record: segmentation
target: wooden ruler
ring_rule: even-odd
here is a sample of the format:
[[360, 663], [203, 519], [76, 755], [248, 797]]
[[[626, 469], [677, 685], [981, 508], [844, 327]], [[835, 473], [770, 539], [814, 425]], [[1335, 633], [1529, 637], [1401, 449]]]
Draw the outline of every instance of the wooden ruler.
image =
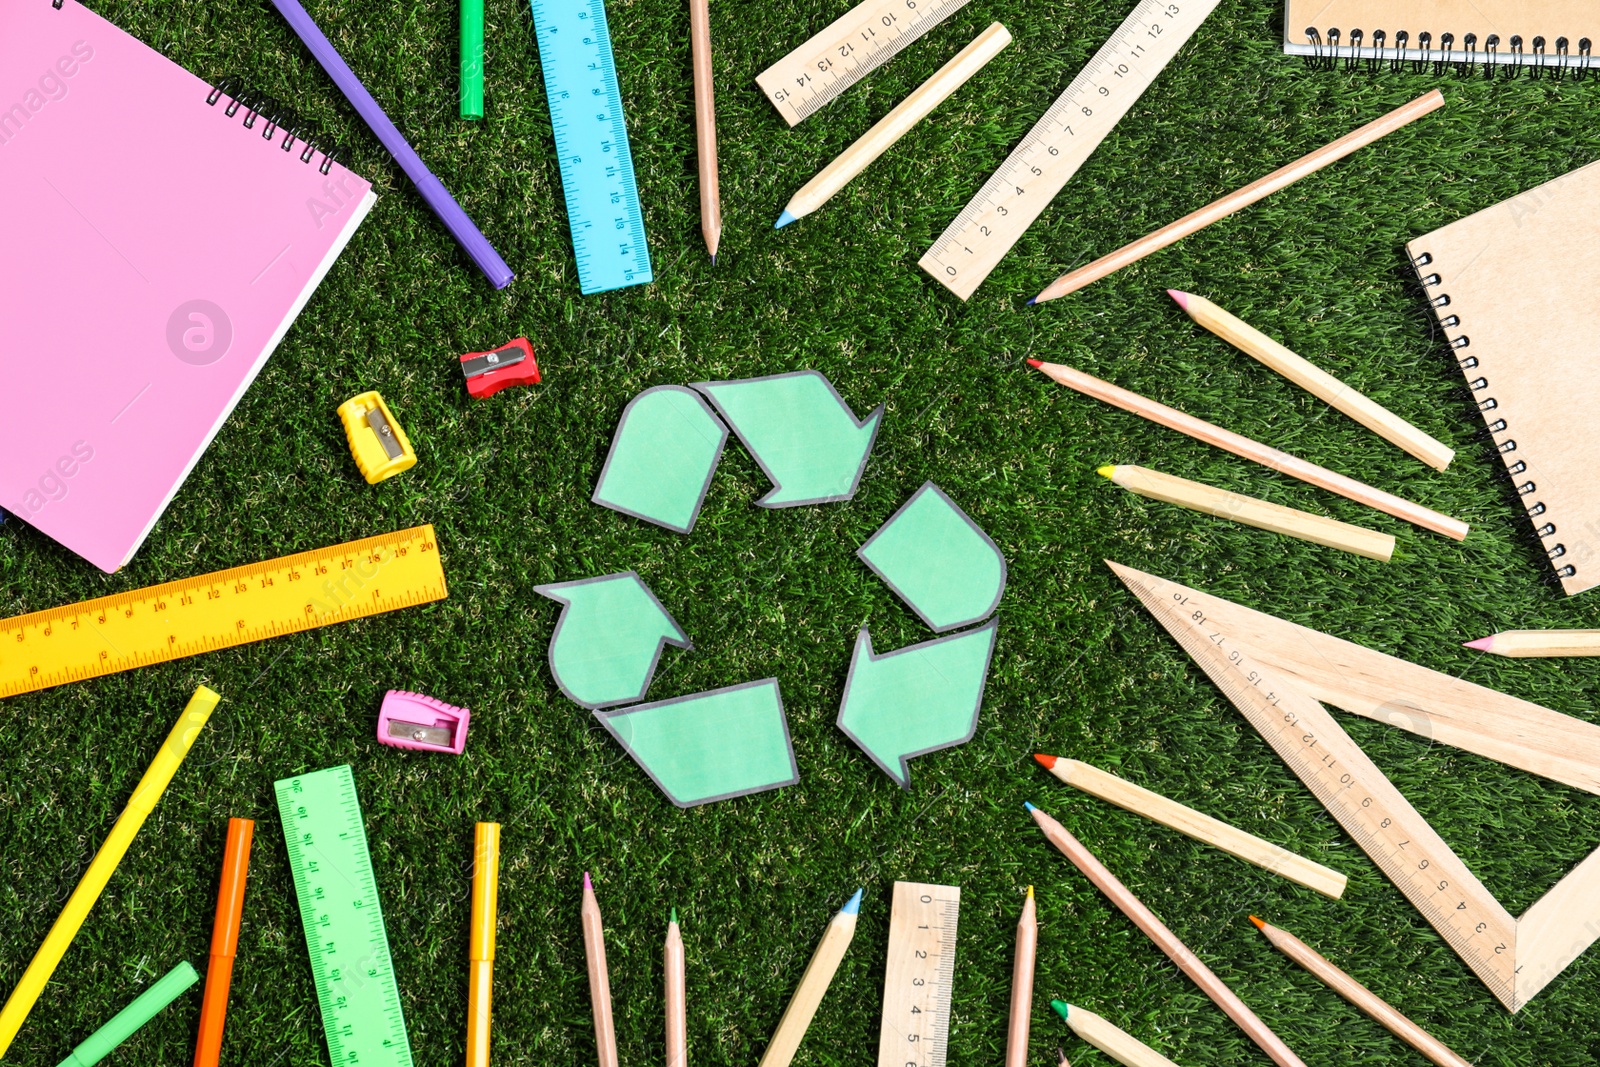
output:
[[896, 881], [894, 886], [878, 1060], [879, 1067], [946, 1067], [960, 893], [959, 887]]
[[421, 527], [177, 581], [0, 621], [0, 698], [359, 618], [445, 598], [447, 591], [432, 526]]
[[1330, 715], [1322, 701], [1494, 758], [1600, 793], [1595, 777], [1598, 727], [1114, 563], [1112, 569], [1195, 660], [1337, 820], [1507, 1008], [1516, 1012], [1600, 936], [1600, 849], [1579, 865], [1517, 919], [1512, 917]]
[[965, 301], [1018, 241], [1221, 0], [1142, 0], [1134, 10], [919, 261], [919, 266]]
[[879, 67], [952, 13], [964, 6], [969, 0], [865, 0], [757, 76], [757, 83], [791, 128], [824, 106], [866, 75]]
[[410, 1067], [412, 1060], [360, 806], [350, 766], [340, 766], [275, 782], [275, 789], [332, 1067]]
[[587, 295], [654, 280], [619, 85], [603, 0], [530, 0], [581, 289]]

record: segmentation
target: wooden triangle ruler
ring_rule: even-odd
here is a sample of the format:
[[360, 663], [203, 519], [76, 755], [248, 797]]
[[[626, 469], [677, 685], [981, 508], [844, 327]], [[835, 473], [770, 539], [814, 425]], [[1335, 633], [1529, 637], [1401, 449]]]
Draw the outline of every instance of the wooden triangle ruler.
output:
[[1323, 704], [1404, 728], [1438, 741], [1600, 795], [1600, 727], [1112, 562], [1110, 567], [1213, 680], [1357, 842], [1510, 1011], [1516, 1012], [1600, 937], [1600, 849], [1589, 856], [1519, 917], [1511, 916], [1331, 716]]

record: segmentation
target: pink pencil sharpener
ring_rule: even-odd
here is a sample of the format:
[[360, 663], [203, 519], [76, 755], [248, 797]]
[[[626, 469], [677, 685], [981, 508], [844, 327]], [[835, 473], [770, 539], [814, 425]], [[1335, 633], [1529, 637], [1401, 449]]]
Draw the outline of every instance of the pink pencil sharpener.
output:
[[377, 741], [390, 746], [416, 750], [461, 754], [464, 748], [470, 717], [470, 711], [415, 692], [391, 690], [385, 696], [380, 711], [377, 729]]

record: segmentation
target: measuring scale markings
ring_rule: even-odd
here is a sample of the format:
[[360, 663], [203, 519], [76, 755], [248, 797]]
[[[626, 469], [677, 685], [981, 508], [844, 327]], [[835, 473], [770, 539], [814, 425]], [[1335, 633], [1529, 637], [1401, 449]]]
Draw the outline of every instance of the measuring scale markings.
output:
[[878, 1063], [879, 1067], [946, 1067], [960, 897], [960, 887], [898, 882], [894, 884]]
[[969, 0], [865, 0], [757, 76], [757, 84], [791, 127], [810, 116], [966, 4]]
[[918, 262], [920, 267], [963, 300], [970, 296], [1091, 155], [1221, 0], [1143, 0], [1032, 128], [993, 175]]

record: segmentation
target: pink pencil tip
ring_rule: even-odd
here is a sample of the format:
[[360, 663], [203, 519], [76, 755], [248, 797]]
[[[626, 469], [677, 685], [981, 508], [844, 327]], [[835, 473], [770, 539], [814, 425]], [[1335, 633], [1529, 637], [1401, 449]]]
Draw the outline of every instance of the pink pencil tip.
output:
[[583, 877], [583, 889], [587, 892], [592, 892], [592, 885], [590, 873], [586, 871]]
[[1491, 651], [1493, 644], [1493, 637], [1492, 636], [1463, 643], [1463, 647], [1476, 650], [1485, 651]]
[[1166, 293], [1182, 308], [1187, 311], [1190, 294], [1179, 290], [1172, 289], [1168, 289]]
[[1033, 358], [1028, 358], [1027, 363], [1031, 366], [1037, 369], [1043, 367], [1043, 361]]

